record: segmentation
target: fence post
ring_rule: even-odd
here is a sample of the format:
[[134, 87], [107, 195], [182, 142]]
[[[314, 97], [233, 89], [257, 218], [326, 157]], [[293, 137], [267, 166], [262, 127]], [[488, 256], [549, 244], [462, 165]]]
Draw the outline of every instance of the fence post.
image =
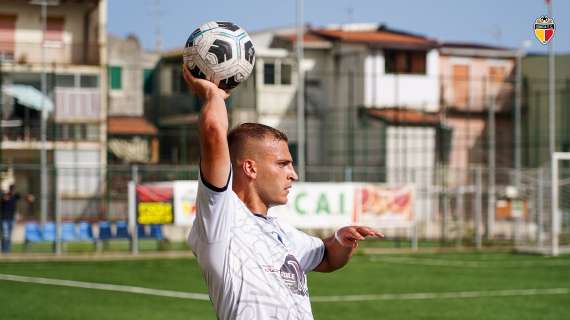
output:
[[544, 171], [541, 166], [538, 171], [538, 188], [537, 197], [538, 195], [537, 204], [537, 234], [538, 244], [539, 248], [543, 248], [544, 243], [543, 222], [543, 218], [544, 200], [543, 195], [544, 183], [543, 178], [544, 180]]
[[128, 198], [129, 204], [128, 208], [129, 218], [129, 227], [131, 234], [131, 251], [133, 255], [137, 255], [139, 252], [138, 233], [136, 217], [136, 185], [138, 181], [138, 166], [134, 164], [131, 168], [131, 180], [128, 185]]
[[[495, 143], [496, 139], [495, 132], [495, 109], [496, 97], [495, 92], [488, 92], [488, 105], [488, 147], [489, 151], [488, 156], [488, 179], [487, 226], [486, 234], [489, 241], [494, 237], [494, 231], [496, 203], [496, 179], [495, 164], [496, 158], [495, 151]], [[486, 86], [488, 86], [488, 81], [486, 81]]]
[[[58, 173], [56, 168], [54, 165], [53, 173], [53, 177], [56, 186], [54, 191], [56, 196], [54, 197], [55, 203], [55, 221], [56, 225], [55, 246], [55, 255], [62, 255], [62, 228], [61, 199], [58, 185], [57, 183], [58, 179], [57, 177]], [[73, 165], [76, 166], [77, 164]]]
[[482, 211], [482, 169], [479, 165], [476, 169], [476, 188], [475, 211], [475, 239], [476, 247], [478, 250], [482, 249], [482, 235], [481, 231]]
[[456, 210], [458, 217], [458, 229], [456, 243], [457, 246], [462, 246], [463, 242], [464, 228], [464, 224], [465, 220], [464, 217], [463, 198], [464, 192], [462, 188], [458, 188], [456, 192]]

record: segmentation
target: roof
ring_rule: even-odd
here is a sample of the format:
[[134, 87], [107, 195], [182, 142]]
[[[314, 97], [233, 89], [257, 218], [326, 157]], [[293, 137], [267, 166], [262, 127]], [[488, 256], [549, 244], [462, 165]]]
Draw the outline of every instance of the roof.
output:
[[440, 45], [443, 47], [450, 48], [460, 48], [479, 49], [500, 50], [504, 50], [502, 51], [512, 50], [511, 48], [496, 46], [478, 43], [462, 42], [444, 42]]
[[517, 54], [517, 50], [509, 48], [477, 43], [461, 42], [445, 42], [441, 44], [440, 51], [441, 55], [463, 56], [472, 57], [501, 58], [515, 58]]
[[439, 116], [437, 114], [408, 109], [394, 108], [366, 108], [365, 111], [367, 115], [378, 119], [388, 123], [389, 124], [418, 126], [439, 126], [441, 123]]
[[[382, 27], [375, 29], [350, 30], [325, 28], [323, 29], [309, 29], [304, 35], [303, 40], [309, 44], [314, 43], [340, 42], [347, 43], [357, 43], [391, 47], [420, 48], [433, 48], [438, 46], [437, 41], [423, 36], [400, 31], [393, 30], [382, 26]], [[295, 33], [281, 36], [281, 38], [292, 42], [296, 41], [297, 37]]]
[[326, 30], [320, 29], [322, 30], [312, 30], [313, 33], [327, 39], [350, 43], [390, 44], [404, 44], [413, 45], [436, 46], [437, 42], [426, 37], [385, 30], [363, 31]]
[[156, 127], [152, 124], [142, 117], [122, 116], [110, 116], [107, 123], [108, 127], [107, 132], [112, 135], [156, 135], [158, 131]]

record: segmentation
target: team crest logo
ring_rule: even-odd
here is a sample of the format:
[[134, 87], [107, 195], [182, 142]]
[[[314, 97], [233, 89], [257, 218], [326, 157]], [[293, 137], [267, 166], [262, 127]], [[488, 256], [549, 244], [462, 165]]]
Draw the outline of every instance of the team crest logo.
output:
[[547, 16], [541, 16], [535, 20], [534, 28], [534, 32], [537, 39], [544, 45], [548, 43], [553, 38], [555, 31], [555, 27], [554, 20]]

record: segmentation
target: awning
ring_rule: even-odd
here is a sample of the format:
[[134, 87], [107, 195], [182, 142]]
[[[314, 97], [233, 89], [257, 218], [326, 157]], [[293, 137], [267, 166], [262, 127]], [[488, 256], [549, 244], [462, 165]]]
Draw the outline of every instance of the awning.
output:
[[3, 85], [2, 88], [3, 93], [16, 99], [18, 103], [27, 107], [40, 111], [45, 108], [47, 112], [53, 112], [54, 106], [51, 100], [41, 92], [33, 87], [28, 85]]
[[442, 125], [440, 118], [438, 114], [425, 112], [411, 109], [397, 108], [361, 108], [369, 116], [381, 120], [391, 125], [410, 126], [438, 126]]
[[155, 136], [158, 132], [157, 128], [152, 124], [142, 117], [114, 116], [116, 117], [108, 117], [108, 126], [107, 131], [109, 135], [148, 135]]

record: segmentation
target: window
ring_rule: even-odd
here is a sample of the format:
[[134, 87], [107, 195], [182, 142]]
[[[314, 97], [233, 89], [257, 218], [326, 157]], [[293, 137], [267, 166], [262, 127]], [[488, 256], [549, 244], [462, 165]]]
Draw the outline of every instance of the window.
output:
[[452, 71], [453, 69], [453, 86], [454, 100], [453, 104], [457, 107], [467, 107], [469, 102], [469, 65], [454, 65]]
[[85, 139], [89, 141], [98, 141], [99, 139], [99, 129], [100, 129], [98, 124], [86, 124], [86, 135]]
[[112, 90], [121, 90], [122, 88], [122, 68], [118, 66], [110, 66], [109, 69], [109, 83]]
[[287, 64], [283, 63], [281, 65], [281, 84], [284, 85], [290, 85], [292, 82], [292, 68], [291, 64]]
[[494, 66], [490, 67], [489, 72], [490, 79], [493, 84], [499, 84], [503, 82], [505, 78], [505, 68], [501, 66]]
[[385, 67], [386, 73], [418, 74], [426, 74], [426, 51], [417, 51], [395, 50], [385, 50]]
[[291, 85], [292, 83], [293, 69], [292, 64], [283, 62], [277, 60], [273, 62], [268, 62], [264, 63], [263, 68], [263, 83], [266, 85]]
[[264, 63], [264, 84], [275, 84], [275, 64], [273, 63]]
[[63, 141], [98, 141], [99, 137], [100, 129], [98, 124], [92, 123], [63, 123], [57, 125], [56, 130], [56, 136], [58, 140]]
[[44, 35], [44, 43], [48, 45], [53, 44], [61, 44], [63, 41], [64, 21], [64, 17], [48, 17], [46, 23], [46, 29]]
[[10, 15], [0, 15], [0, 61], [10, 61], [14, 60], [15, 34], [15, 30], [16, 16]]
[[75, 87], [75, 78], [73, 74], [57, 74], [55, 77], [55, 81], [56, 87], [65, 88], [71, 88]]
[[153, 74], [154, 70], [152, 69], [144, 69], [143, 74], [143, 88], [144, 94], [145, 94], [149, 95], [152, 94], [153, 78]]
[[83, 74], [81, 75], [80, 76], [80, 87], [83, 88], [98, 88], [99, 86], [98, 80], [99, 80], [98, 76], [96, 75], [87, 75]]

